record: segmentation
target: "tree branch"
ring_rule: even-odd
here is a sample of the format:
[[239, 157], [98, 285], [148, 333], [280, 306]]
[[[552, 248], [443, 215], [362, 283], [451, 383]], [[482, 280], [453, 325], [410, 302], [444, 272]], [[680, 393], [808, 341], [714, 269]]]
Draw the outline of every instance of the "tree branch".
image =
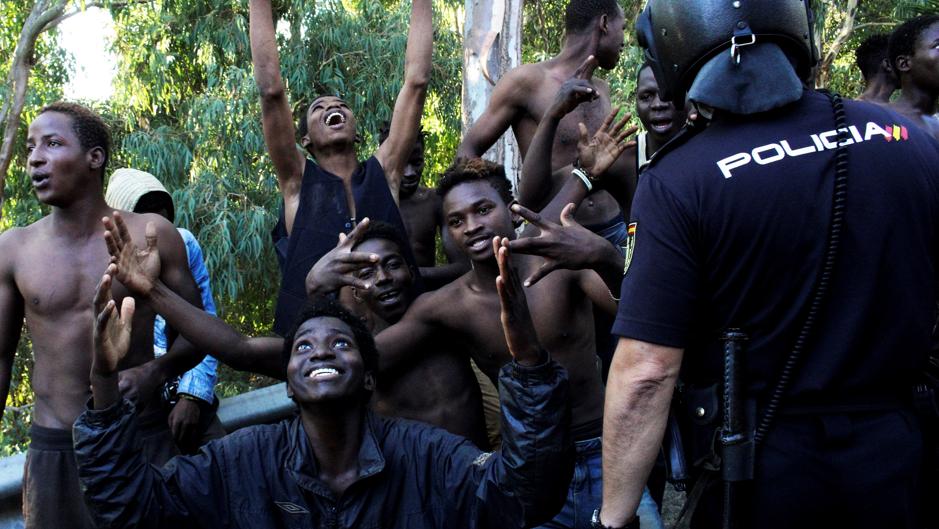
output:
[[37, 0], [26, 19], [15, 48], [13, 60], [7, 78], [7, 84], [11, 87], [0, 111], [0, 127], [2, 127], [2, 142], [0, 142], [0, 217], [2, 217], [3, 191], [6, 174], [12, 161], [13, 145], [20, 122], [20, 118], [25, 102], [36, 42], [42, 33], [56, 27], [64, 20], [92, 7], [120, 7], [132, 4], [143, 4], [151, 0], [131, 0], [123, 2], [110, 2], [106, 0], [92, 0], [84, 3], [84, 8], [77, 6], [66, 14], [65, 9], [71, 0]]
[[855, 24], [859, 6], [859, 0], [848, 0], [845, 17], [834, 40], [825, 52], [818, 71], [818, 80], [822, 86], [827, 86], [830, 75], [830, 70], [841, 49], [848, 40], [855, 29]]

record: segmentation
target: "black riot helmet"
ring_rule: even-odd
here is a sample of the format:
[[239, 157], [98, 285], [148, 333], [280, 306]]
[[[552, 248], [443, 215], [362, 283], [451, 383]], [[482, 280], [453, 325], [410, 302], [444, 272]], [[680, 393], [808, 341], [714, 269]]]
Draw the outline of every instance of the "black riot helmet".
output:
[[810, 77], [812, 68], [818, 61], [818, 54], [813, 35], [813, 14], [808, 0], [650, 0], [636, 22], [637, 40], [644, 49], [659, 85], [660, 95], [664, 101], [684, 97], [699, 69], [717, 54], [742, 52], [747, 45], [759, 42], [773, 42], [779, 45], [795, 63], [799, 77], [805, 81]]

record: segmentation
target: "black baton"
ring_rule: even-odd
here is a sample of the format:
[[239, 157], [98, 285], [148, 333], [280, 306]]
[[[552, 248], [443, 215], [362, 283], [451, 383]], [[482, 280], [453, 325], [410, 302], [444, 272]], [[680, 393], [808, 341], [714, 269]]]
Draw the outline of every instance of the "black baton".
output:
[[753, 442], [744, 408], [746, 389], [743, 377], [744, 344], [748, 337], [738, 329], [729, 329], [722, 335], [724, 368], [723, 395], [723, 419], [720, 437], [721, 445], [721, 472], [724, 485], [722, 529], [734, 529], [738, 528], [737, 509], [741, 482], [751, 480], [753, 476]]

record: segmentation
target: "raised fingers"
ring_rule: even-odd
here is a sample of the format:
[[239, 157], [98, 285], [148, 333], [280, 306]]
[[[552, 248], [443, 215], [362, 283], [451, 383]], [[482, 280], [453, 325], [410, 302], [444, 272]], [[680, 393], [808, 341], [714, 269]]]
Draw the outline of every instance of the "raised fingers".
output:
[[351, 247], [360, 242], [361, 238], [365, 233], [370, 223], [370, 218], [365, 217], [352, 229], [342, 242], [346, 243], [346, 245]]
[[634, 134], [638, 131], [638, 127], [634, 126], [619, 133], [616, 138], [616, 143], [619, 144], [623, 143], [626, 139]]
[[[107, 303], [112, 300], [111, 285], [111, 276], [107, 273], [103, 275], [96, 289], [94, 299], [94, 309], [96, 313], [102, 312]], [[111, 268], [111, 264], [108, 268], [109, 273]]]
[[540, 228], [546, 227], [546, 223], [540, 214], [533, 211], [517, 203], [511, 206], [512, 211], [517, 214], [530, 223]]
[[348, 252], [350, 253], [341, 254], [335, 257], [334, 261], [336, 269], [339, 273], [346, 273], [360, 269], [378, 262], [379, 256], [376, 254], [361, 252]]
[[611, 130], [611, 134], [615, 134], [623, 129], [629, 122], [632, 117], [632, 113], [625, 113], [620, 120], [615, 123]]
[[115, 308], [115, 303], [113, 300], [109, 300], [103, 308], [96, 314], [96, 335], [98, 339], [105, 334], [110, 317]]
[[117, 232], [120, 238], [118, 242], [121, 247], [132, 242], [132, 237], [126, 223], [121, 215], [118, 211], [113, 211], [113, 220], [117, 228]]
[[534, 237], [524, 237], [509, 241], [508, 246], [511, 252], [520, 254], [541, 255], [544, 248], [549, 245], [541, 235]]
[[589, 138], [589, 134], [588, 130], [586, 126], [582, 121], [578, 125], [580, 139], [579, 143], [582, 145], [588, 145], [590, 141]]
[[135, 311], [135, 299], [130, 296], [123, 297], [120, 314], [122, 323], [128, 324], [132, 321]]
[[526, 287], [531, 287], [557, 268], [555, 261], [546, 261], [530, 276], [525, 280], [524, 285]]
[[604, 131], [609, 129], [614, 119], [619, 112], [621, 107], [614, 107], [610, 113], [606, 116], [599, 130], [603, 130]]
[[104, 236], [105, 242], [112, 259], [116, 258], [120, 254], [121, 250], [114, 235], [111, 231], [105, 231]]
[[106, 230], [104, 235], [107, 246], [108, 245], [109, 252], [113, 257], [119, 254], [123, 247], [123, 241], [117, 228], [111, 217], [103, 217], [102, 222]]

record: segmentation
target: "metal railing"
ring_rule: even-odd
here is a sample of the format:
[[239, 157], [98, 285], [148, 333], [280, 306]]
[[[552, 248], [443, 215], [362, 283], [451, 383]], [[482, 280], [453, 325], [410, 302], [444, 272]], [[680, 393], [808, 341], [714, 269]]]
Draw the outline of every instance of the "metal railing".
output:
[[[285, 383], [280, 383], [221, 400], [217, 414], [227, 433], [246, 426], [275, 422], [291, 415], [295, 409], [294, 403], [286, 397]], [[22, 453], [0, 459], [0, 529], [22, 529], [24, 525], [21, 513], [22, 505], [22, 480], [26, 454]]]

